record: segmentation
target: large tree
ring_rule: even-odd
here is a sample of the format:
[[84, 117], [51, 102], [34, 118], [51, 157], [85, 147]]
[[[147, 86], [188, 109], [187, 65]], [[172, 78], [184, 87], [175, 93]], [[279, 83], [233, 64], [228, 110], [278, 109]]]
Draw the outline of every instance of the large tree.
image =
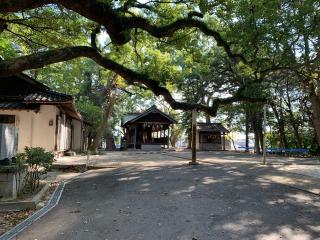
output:
[[[32, 49], [31, 54], [9, 58], [0, 61], [0, 76], [11, 75], [26, 70], [40, 68], [50, 64], [70, 60], [75, 58], [84, 57], [90, 58], [103, 67], [114, 72], [125, 79], [130, 85], [141, 85], [149, 89], [157, 96], [161, 95], [174, 109], [190, 110], [194, 108], [204, 111], [211, 115], [215, 115], [220, 104], [229, 104], [235, 101], [255, 101], [260, 100], [244, 94], [241, 87], [233, 96], [226, 98], [215, 98], [210, 105], [176, 101], [166, 87], [166, 83], [159, 81], [160, 76], [151, 76], [142, 71], [135, 70], [112, 58], [112, 51], [116, 51], [120, 48], [144, 37], [151, 37], [157, 41], [168, 41], [177, 37], [188, 34], [187, 29], [197, 29], [198, 33], [211, 37], [217, 45], [222, 47], [229, 58], [236, 62], [246, 62], [245, 57], [232, 49], [231, 44], [227, 42], [219, 31], [214, 29], [214, 23], [210, 23], [210, 19], [206, 22], [202, 13], [193, 11], [198, 4], [192, 1], [188, 2], [181, 1], [169, 3], [153, 2], [149, 2], [142, 4], [136, 1], [126, 1], [122, 2], [77, 0], [59, 1], [38, 1], [30, 0], [22, 1], [0, 0], [0, 7], [1, 19], [0, 23], [1, 33], [10, 32], [22, 37], [31, 44], [38, 42], [39, 46]], [[35, 40], [32, 36], [26, 36], [12, 30], [13, 26], [30, 30], [29, 34], [38, 31], [44, 32], [57, 31], [61, 28], [66, 32], [71, 31], [71, 36], [82, 35], [91, 39], [91, 44], [86, 46], [79, 46], [77, 41], [72, 41], [68, 47], [70, 36], [58, 44], [48, 44], [39, 37]], [[70, 22], [79, 21], [76, 16], [66, 20], [69, 24], [68, 28], [61, 19], [70, 14], [74, 16], [74, 12], [80, 15], [87, 21], [81, 20], [90, 26], [84, 31], [81, 27], [77, 29]], [[110, 39], [110, 43], [101, 46], [96, 42], [96, 37], [101, 32], [105, 32]], [[47, 25], [38, 26], [42, 18], [48, 17], [55, 20], [47, 21]], [[109, 44], [108, 51], [102, 51]], [[90, 29], [90, 37], [88, 29]]]
[[[319, 62], [319, 5], [317, 0], [295, 1], [273, 0], [245, 0], [237, 1], [203, 0], [153, 1], [141, 2], [133, 0], [124, 1], [100, 0], [0, 0], [0, 50], [4, 60], [0, 61], [0, 77], [15, 74], [20, 72], [82, 57], [90, 58], [104, 68], [111, 71], [124, 78], [128, 84], [151, 90], [157, 96], [161, 96], [174, 109], [190, 110], [196, 108], [210, 115], [215, 115], [219, 106], [239, 101], [264, 101], [265, 97], [252, 94], [252, 89], [258, 85], [265, 87], [265, 83], [271, 74], [278, 71], [291, 71], [297, 75], [302, 87], [307, 93], [311, 108], [312, 121], [320, 143]], [[199, 101], [195, 99], [179, 101], [174, 98], [173, 90], [184, 89], [185, 80], [199, 76], [199, 69], [202, 65], [211, 66], [205, 59], [218, 52], [223, 58], [228, 57], [236, 78], [225, 77], [232, 87], [230, 94], [215, 95], [216, 88], [205, 89], [206, 101]], [[211, 79], [224, 79], [223, 75]], [[211, 51], [218, 46], [221, 51]], [[209, 80], [208, 86], [216, 85]], [[204, 82], [203, 78], [197, 81]]]

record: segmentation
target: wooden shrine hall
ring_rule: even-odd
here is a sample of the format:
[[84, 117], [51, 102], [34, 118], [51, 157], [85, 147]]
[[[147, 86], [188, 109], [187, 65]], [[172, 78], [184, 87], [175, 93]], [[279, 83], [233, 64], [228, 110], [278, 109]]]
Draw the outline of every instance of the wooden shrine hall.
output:
[[220, 123], [197, 123], [196, 138], [196, 149], [202, 151], [222, 150], [226, 150], [226, 135], [229, 131]]
[[168, 148], [169, 146], [170, 126], [176, 123], [175, 119], [156, 108], [156, 106], [153, 106], [142, 113], [127, 114], [127, 115], [123, 117], [121, 126], [123, 127], [124, 131], [124, 142], [125, 148], [131, 149], [152, 150], [159, 150], [163, 148]]

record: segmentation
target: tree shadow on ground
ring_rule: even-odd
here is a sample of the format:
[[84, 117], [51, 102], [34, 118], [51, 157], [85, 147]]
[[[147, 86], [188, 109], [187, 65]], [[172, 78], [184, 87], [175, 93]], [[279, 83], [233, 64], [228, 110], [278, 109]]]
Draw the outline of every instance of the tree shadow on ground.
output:
[[[320, 236], [320, 220], [319, 201], [318, 197], [283, 185], [273, 183], [258, 177], [247, 175], [229, 167], [217, 165], [202, 165], [194, 167], [183, 165], [180, 166], [142, 167], [135, 167], [107, 170], [91, 171], [67, 185], [62, 199], [60, 211], [68, 212], [77, 207], [81, 213], [78, 219], [73, 217], [70, 223], [63, 226], [65, 233], [75, 228], [81, 232], [85, 226], [89, 232], [82, 233], [81, 237], [87, 236], [91, 239], [215, 239], [249, 239], [260, 240], [265, 239], [310, 240]], [[80, 219], [93, 223], [87, 226]]]

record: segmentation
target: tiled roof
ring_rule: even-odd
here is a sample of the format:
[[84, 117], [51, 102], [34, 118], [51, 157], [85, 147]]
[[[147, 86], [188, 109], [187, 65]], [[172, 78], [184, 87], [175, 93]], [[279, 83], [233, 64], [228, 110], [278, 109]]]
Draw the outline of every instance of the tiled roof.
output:
[[24, 101], [27, 102], [68, 102], [73, 100], [73, 97], [69, 95], [56, 92], [49, 90], [45, 91], [41, 91], [29, 94], [24, 97]]
[[10, 110], [35, 110], [39, 108], [39, 104], [30, 104], [18, 102], [4, 102], [0, 101], [0, 109], [5, 110], [5, 109]]
[[121, 120], [122, 124], [123, 125], [135, 118], [141, 114], [141, 113], [139, 114], [131, 113], [129, 114], [128, 114], [124, 116], [123, 116]]
[[154, 105], [142, 113], [135, 115], [136, 114], [131, 114], [127, 115], [123, 118], [122, 125], [122, 126], [136, 122], [149, 115], [149, 116], [153, 114], [157, 114], [161, 115], [165, 120], [166, 118], [166, 122], [171, 123], [171, 124], [176, 123], [176, 120], [170, 116], [157, 109], [155, 105]]
[[75, 110], [74, 104], [73, 97], [70, 95], [57, 92], [52, 90], [47, 86], [24, 74], [18, 74], [13, 76], [2, 78], [0, 78], [0, 109], [21, 110], [35, 110], [40, 108], [40, 105], [46, 104], [47, 105], [55, 105], [59, 104], [70, 116], [77, 119], [81, 119], [80, 114]]
[[0, 102], [12, 102], [12, 101], [16, 102], [41, 103], [55, 103], [68, 102], [73, 101], [73, 96], [53, 91], [48, 87], [24, 74], [20, 74], [13, 76], [9, 77], [0, 79]]
[[200, 131], [217, 132], [223, 132], [225, 133], [229, 131], [220, 123], [197, 123], [197, 129]]

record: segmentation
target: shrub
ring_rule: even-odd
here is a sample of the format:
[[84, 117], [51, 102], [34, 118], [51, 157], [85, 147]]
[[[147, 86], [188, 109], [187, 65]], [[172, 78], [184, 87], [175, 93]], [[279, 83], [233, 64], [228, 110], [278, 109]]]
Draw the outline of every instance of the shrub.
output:
[[24, 182], [22, 182], [21, 176], [24, 171], [26, 170], [26, 166], [25, 155], [24, 153], [19, 153], [21, 154], [17, 154], [14, 161], [15, 162], [16, 172], [15, 171], [16, 187], [17, 193], [20, 194], [21, 190], [21, 189], [23, 186]]
[[39, 186], [40, 180], [40, 176], [44, 174], [49, 170], [52, 165], [54, 157], [54, 155], [50, 152], [46, 152], [43, 148], [39, 147], [29, 148], [30, 147], [25, 147], [25, 152], [21, 154], [19, 154], [20, 161], [25, 161], [25, 162], [28, 166], [28, 171], [26, 175], [26, 187], [28, 187], [30, 191], [35, 191]]

